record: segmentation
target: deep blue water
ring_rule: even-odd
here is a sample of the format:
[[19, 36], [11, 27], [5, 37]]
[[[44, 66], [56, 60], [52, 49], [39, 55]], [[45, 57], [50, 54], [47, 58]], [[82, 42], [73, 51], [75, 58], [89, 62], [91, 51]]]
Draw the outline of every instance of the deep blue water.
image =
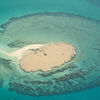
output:
[[[66, 12], [76, 14], [83, 16], [89, 17], [92, 18], [99, 20], [100, 20], [100, 1], [98, 0], [0, 0], [0, 24], [1, 24], [6, 21], [11, 17], [18, 16], [35, 12]], [[0, 100], [11, 100], [11, 97], [14, 100], [46, 100], [62, 100], [60, 99], [67, 100], [100, 100], [100, 87], [98, 87], [96, 88], [90, 89], [79, 92], [70, 93], [65, 95], [50, 96], [46, 97], [33, 97], [21, 95], [16, 95], [16, 93], [14, 93], [10, 92], [3, 88], [0, 88]]]

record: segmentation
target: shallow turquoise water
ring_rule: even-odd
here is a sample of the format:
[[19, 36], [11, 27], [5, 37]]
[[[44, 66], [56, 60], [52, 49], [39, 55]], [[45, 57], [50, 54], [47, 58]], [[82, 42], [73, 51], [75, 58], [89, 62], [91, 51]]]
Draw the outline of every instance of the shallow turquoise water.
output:
[[[100, 20], [100, 5], [99, 7], [95, 1], [95, 3], [91, 2], [88, 0], [74, 0], [76, 1], [70, 0], [58, 0], [60, 1], [53, 0], [49, 1], [45, 0], [38, 1], [32, 0], [28, 1], [23, 0], [19, 1], [15, 0], [10, 1], [4, 0], [5, 1], [0, 1], [0, 24], [4, 22], [9, 18], [14, 16], [18, 16], [34, 12], [42, 12], [46, 11], [55, 12], [66, 12], [76, 14], [83, 16], [85, 16], [90, 17], [95, 19]], [[64, 95], [55, 96], [45, 97], [32, 97], [20, 95], [16, 95], [16, 93], [10, 93], [5, 89], [0, 88], [0, 99], [5, 100], [11, 100], [11, 98], [14, 98], [14, 100], [21, 100], [23, 97], [23, 100], [55, 100], [57, 99], [60, 100], [63, 98], [65, 100], [81, 100], [79, 99], [86, 100], [99, 100], [100, 98], [100, 87], [92, 89], [82, 91], [82, 92], [71, 93]], [[98, 56], [96, 61], [99, 62], [99, 58]], [[98, 40], [99, 40], [99, 37], [94, 37]], [[81, 40], [80, 41], [78, 37], [78, 39], [79, 43]], [[73, 38], [76, 39], [77, 39], [77, 38]], [[90, 37], [89, 39], [91, 39]], [[83, 36], [84, 38], [84, 35]]]

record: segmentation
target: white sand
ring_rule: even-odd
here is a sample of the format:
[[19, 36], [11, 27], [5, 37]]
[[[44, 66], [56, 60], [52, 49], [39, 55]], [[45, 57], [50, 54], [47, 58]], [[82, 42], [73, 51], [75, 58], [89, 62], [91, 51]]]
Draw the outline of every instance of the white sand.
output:
[[24, 52], [30, 49], [37, 49], [41, 47], [42, 46], [44, 45], [38, 44], [31, 44], [33, 45], [29, 45], [22, 48], [13, 52], [7, 55], [12, 56], [18, 57], [16, 58], [20, 60], [21, 59]]

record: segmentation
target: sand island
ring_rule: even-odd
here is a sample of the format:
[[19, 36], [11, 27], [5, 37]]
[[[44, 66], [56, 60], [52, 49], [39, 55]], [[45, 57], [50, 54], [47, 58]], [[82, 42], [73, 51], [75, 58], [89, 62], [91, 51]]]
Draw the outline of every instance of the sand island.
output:
[[77, 54], [76, 53], [74, 46], [71, 45], [63, 42], [57, 42], [59, 43], [45, 44], [43, 45], [39, 44], [35, 44], [26, 46], [8, 55], [12, 56], [16, 56], [19, 61], [19, 66], [20, 64], [21, 69], [27, 72], [40, 70], [44, 71], [48, 71], [52, 69], [53, 67], [60, 66], [65, 63], [70, 61], [73, 56]]

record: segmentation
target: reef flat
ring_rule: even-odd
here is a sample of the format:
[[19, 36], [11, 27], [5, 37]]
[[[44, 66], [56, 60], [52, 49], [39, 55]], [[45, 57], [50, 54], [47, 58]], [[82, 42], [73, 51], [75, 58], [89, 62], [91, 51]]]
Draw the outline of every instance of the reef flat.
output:
[[[6, 86], [7, 87], [9, 91], [16, 91], [16, 93], [21, 94], [33, 96], [43, 96], [59, 94], [66, 94], [68, 93], [77, 91], [81, 91], [85, 89], [92, 88], [99, 86], [100, 86], [100, 51], [100, 23], [99, 19], [98, 21], [94, 19], [84, 17], [76, 15], [61, 13], [35, 13], [37, 14], [32, 14], [19, 17], [12, 18], [7, 22], [6, 23], [1, 25], [2, 30], [0, 37], [0, 86], [4, 87]], [[7, 55], [6, 52], [9, 53], [14, 52], [28, 45], [35, 44], [44, 44], [42, 45], [54, 43], [52, 44], [54, 44], [58, 42], [63, 42], [68, 43], [74, 45], [76, 50], [77, 54], [72, 60], [64, 64], [59, 67], [51, 68], [53, 69], [46, 72], [42, 71], [44, 70], [39, 70], [32, 72], [26, 72], [21, 69], [17, 59], [15, 57]]]

